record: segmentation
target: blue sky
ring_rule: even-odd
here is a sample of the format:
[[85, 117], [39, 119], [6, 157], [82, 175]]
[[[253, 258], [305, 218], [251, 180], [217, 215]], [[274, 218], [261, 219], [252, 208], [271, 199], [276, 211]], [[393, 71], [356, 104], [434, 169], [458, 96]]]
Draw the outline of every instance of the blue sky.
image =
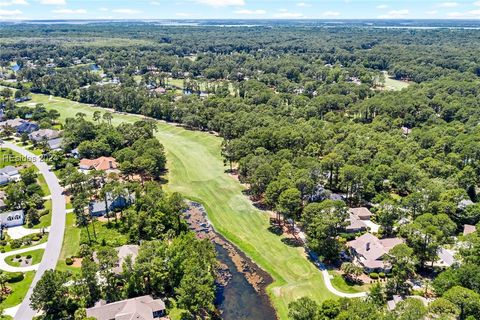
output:
[[372, 18], [387, 19], [418, 18], [429, 19], [480, 19], [480, 0], [461, 1], [415, 0], [319, 0], [179, 0], [141, 0], [137, 1], [93, 0], [0, 0], [0, 20], [11, 19], [147, 19], [368, 19]]

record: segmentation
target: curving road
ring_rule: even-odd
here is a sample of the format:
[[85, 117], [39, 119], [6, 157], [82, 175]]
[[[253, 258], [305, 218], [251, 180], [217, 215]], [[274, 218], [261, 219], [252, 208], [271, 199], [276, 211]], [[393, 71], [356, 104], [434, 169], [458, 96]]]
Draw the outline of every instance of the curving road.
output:
[[3, 141], [2, 146], [10, 149], [20, 154], [25, 157], [36, 166], [44, 177], [50, 191], [52, 200], [52, 218], [49, 236], [43, 257], [30, 287], [23, 301], [15, 315], [14, 319], [23, 320], [32, 319], [37, 312], [30, 307], [30, 297], [36, 284], [41, 278], [45, 271], [51, 269], [55, 269], [61, 251], [65, 227], [66, 211], [66, 205], [64, 196], [62, 194], [63, 190], [59, 183], [57, 178], [54, 173], [50, 172], [48, 165], [37, 156], [21, 147], [9, 142]]

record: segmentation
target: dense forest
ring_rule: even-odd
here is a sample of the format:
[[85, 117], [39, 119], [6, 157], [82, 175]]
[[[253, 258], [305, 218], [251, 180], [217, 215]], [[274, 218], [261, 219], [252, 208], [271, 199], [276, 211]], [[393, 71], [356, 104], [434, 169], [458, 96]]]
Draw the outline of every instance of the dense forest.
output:
[[[231, 171], [238, 174], [240, 181], [248, 184], [250, 197], [290, 222], [300, 222], [306, 234], [309, 248], [327, 261], [336, 261], [350, 235], [344, 234], [347, 206], [369, 206], [375, 214], [382, 236], [399, 235], [407, 241], [403, 250], [391, 258], [398, 267], [386, 287], [370, 293], [371, 301], [365, 304], [354, 301], [326, 302], [321, 306], [306, 298], [291, 305], [291, 318], [296, 319], [352, 319], [351, 313], [365, 319], [378, 319], [384, 314], [379, 309], [386, 298], [397, 294], [408, 295], [412, 291], [405, 282], [413, 274], [427, 271], [437, 258], [441, 246], [453, 244], [465, 224], [474, 225], [480, 223], [480, 206], [477, 202], [480, 168], [480, 82], [479, 33], [475, 30], [449, 29], [397, 29], [342, 27], [333, 28], [268, 26], [230, 28], [157, 26], [146, 24], [127, 24], [119, 33], [116, 25], [2, 26], [0, 61], [6, 69], [13, 63], [21, 67], [16, 73], [4, 73], [4, 83], [28, 92], [50, 94], [111, 109], [178, 123], [190, 128], [218, 133], [223, 139], [222, 154]], [[428, 311], [409, 299], [385, 319], [417, 319], [428, 315], [463, 319], [480, 317], [480, 270], [478, 266], [479, 232], [463, 239], [462, 265], [447, 269], [432, 282], [438, 298]], [[67, 147], [77, 147], [83, 156], [115, 155], [127, 171], [153, 176], [164, 166], [164, 161], [147, 152], [158, 145], [148, 140], [152, 134], [151, 122], [142, 122], [139, 132], [126, 126], [104, 128], [84, 121], [80, 115], [68, 124]], [[399, 91], [386, 91], [385, 82], [389, 74], [396, 80], [408, 81], [409, 87]], [[142, 157], [153, 159], [157, 165], [143, 168]], [[401, 318], [415, 309], [422, 316]], [[341, 194], [342, 201], [329, 200], [333, 194]], [[127, 140], [128, 150], [120, 148]]]

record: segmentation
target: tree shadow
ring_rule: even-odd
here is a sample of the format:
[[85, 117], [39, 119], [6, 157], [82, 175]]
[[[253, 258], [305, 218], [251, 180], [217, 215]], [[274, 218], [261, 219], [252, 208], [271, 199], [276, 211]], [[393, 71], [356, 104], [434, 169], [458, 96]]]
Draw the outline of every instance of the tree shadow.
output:
[[272, 226], [268, 227], [268, 231], [269, 231], [274, 234], [280, 236], [283, 234], [283, 228], [281, 226], [277, 225], [270, 225]]
[[301, 239], [291, 238], [283, 238], [281, 241], [287, 245], [293, 247], [302, 247], [303, 245], [303, 241]]

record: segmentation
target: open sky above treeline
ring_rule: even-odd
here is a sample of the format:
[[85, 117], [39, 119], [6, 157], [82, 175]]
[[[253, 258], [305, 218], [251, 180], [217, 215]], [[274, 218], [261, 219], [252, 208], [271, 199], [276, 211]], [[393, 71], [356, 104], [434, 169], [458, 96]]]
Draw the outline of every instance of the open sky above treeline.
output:
[[47, 20], [70, 19], [480, 19], [480, 1], [470, 0], [447, 1], [429, 0], [287, 0], [143, 0], [136, 1], [117, 0], [0, 0], [0, 20]]

